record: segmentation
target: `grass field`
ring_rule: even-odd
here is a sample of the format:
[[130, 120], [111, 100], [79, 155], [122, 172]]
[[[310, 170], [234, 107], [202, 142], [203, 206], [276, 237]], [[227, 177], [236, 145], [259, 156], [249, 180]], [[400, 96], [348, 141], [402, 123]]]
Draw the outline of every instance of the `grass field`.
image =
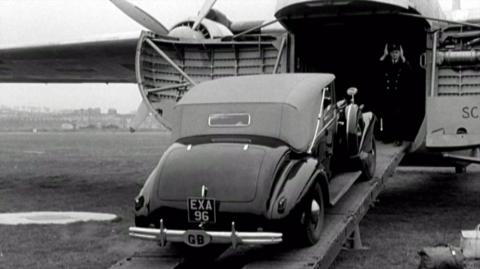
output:
[[134, 251], [138, 242], [128, 239], [127, 229], [133, 222], [132, 214], [133, 200], [141, 187], [145, 178], [158, 161], [168, 141], [168, 136], [161, 133], [59, 133], [43, 133], [35, 134], [21, 133], [13, 134], [0, 134], [0, 212], [36, 211], [41, 210], [69, 210], [113, 213], [119, 215], [120, 221], [113, 223], [87, 223], [64, 226], [46, 226], [34, 225], [12, 226], [0, 226], [0, 268], [105, 268]]
[[[120, 220], [113, 223], [85, 223], [62, 226], [52, 225], [0, 226], [0, 268], [107, 268], [117, 261], [130, 255], [136, 250], [149, 244], [127, 238], [127, 229], [133, 222], [133, 199], [148, 174], [155, 165], [168, 142], [168, 135], [160, 133], [74, 133], [0, 134], [0, 212], [11, 212], [39, 210], [69, 210], [114, 213], [120, 216]], [[472, 229], [480, 220], [480, 169], [473, 167], [468, 174], [456, 176], [451, 169], [400, 169], [379, 198], [379, 202], [369, 212], [361, 224], [363, 240], [371, 249], [363, 251], [343, 251], [336, 262], [335, 268], [415, 268], [418, 264], [417, 251], [422, 247], [444, 242], [458, 244], [461, 229]]]

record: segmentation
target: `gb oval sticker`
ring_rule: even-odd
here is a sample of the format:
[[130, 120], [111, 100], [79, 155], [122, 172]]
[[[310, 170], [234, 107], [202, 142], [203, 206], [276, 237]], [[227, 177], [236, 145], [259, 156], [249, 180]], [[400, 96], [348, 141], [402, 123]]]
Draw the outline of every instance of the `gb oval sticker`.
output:
[[203, 247], [210, 243], [211, 241], [211, 237], [205, 232], [201, 230], [189, 230], [185, 233], [184, 242], [188, 245], [194, 247]]

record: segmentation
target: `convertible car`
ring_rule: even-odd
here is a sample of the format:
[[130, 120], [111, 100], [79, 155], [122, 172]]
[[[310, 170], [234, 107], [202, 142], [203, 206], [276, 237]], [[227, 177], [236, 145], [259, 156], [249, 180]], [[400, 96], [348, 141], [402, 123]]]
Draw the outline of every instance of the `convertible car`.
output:
[[156, 241], [161, 245], [170, 242], [180, 242], [192, 247], [201, 247], [211, 244], [273, 244], [292, 239], [306, 245], [315, 244], [320, 238], [323, 224], [325, 207], [332, 204], [333, 186], [337, 175], [357, 170], [362, 172], [363, 180], [371, 178], [375, 169], [375, 145], [373, 135], [374, 116], [370, 113], [362, 113], [362, 107], [354, 103], [355, 89], [348, 89], [349, 99], [337, 101], [334, 85], [335, 77], [331, 74], [281, 74], [234, 77], [204, 82], [194, 87], [184, 95], [174, 108], [175, 121], [173, 125], [171, 146], [165, 151], [158, 164], [148, 178], [135, 201], [135, 227], [129, 228], [131, 237]]

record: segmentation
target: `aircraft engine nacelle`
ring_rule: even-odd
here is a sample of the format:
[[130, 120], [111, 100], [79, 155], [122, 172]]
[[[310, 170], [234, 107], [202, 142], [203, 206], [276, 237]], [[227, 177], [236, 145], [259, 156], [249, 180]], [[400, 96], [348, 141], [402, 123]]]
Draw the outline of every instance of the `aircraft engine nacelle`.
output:
[[224, 25], [214, 21], [204, 18], [195, 31], [192, 28], [195, 22], [195, 18], [190, 18], [180, 22], [173, 26], [168, 35], [171, 37], [182, 39], [193, 39], [195, 40], [220, 38], [233, 35], [231, 31]]
[[250, 38], [225, 41], [220, 41], [217, 37], [232, 35], [227, 27], [216, 22], [204, 19], [195, 32], [190, 25], [194, 20], [188, 20], [174, 26], [167, 36], [157, 35], [152, 32], [143, 32], [139, 39], [136, 57], [136, 74], [140, 92], [145, 106], [138, 110], [146, 113], [151, 112], [165, 127], [170, 128], [175, 121], [173, 111], [176, 104], [190, 87], [204, 81], [231, 76], [240, 76], [256, 74], [270, 74], [287, 72], [288, 62], [288, 55], [286, 47], [288, 35], [270, 36], [258, 36], [254, 39]]

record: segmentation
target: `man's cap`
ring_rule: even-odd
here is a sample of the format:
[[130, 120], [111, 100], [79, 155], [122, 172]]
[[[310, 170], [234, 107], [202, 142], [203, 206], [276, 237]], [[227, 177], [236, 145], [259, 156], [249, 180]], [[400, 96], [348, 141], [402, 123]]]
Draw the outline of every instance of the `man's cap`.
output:
[[396, 50], [400, 50], [400, 45], [397, 43], [392, 43], [388, 45], [388, 49], [390, 52]]

